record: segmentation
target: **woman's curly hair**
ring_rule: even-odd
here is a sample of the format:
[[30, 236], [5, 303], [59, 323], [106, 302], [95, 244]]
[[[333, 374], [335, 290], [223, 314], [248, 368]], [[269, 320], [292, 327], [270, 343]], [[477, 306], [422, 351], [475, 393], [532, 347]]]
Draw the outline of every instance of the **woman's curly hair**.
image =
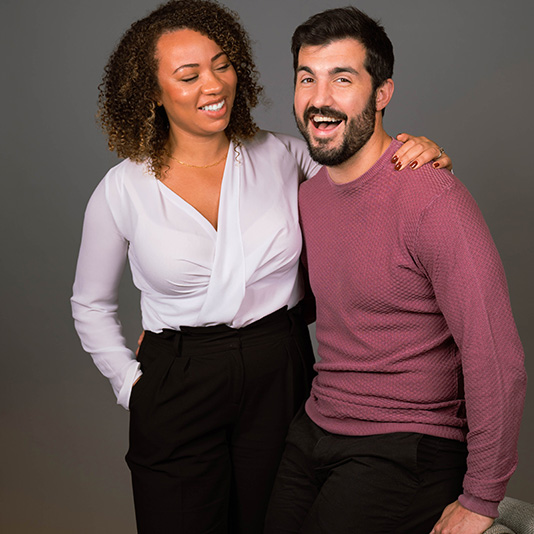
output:
[[166, 145], [169, 133], [169, 122], [164, 108], [156, 104], [160, 91], [157, 79], [157, 61], [155, 57], [157, 41], [162, 34], [181, 29], [195, 30], [213, 40], [226, 53], [236, 72], [238, 80], [235, 99], [229, 123], [225, 131], [228, 138], [237, 143], [253, 137], [258, 129], [251, 115], [251, 109], [256, 106], [263, 90], [258, 81], [258, 75], [252, 56], [249, 38], [239, 21], [238, 15], [213, 0], [173, 0], [162, 5], [146, 17], [134, 23], [123, 36], [106, 65], [102, 82], [99, 87], [99, 120], [108, 137], [108, 147], [120, 156], [138, 162], [147, 162], [151, 171], [159, 178], [166, 159]]

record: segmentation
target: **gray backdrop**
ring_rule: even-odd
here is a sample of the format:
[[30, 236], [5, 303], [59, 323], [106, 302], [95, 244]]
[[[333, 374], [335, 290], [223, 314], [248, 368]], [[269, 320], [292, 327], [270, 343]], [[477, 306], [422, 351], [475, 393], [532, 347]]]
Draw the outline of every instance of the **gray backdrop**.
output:
[[[110, 387], [81, 348], [72, 325], [69, 302], [84, 207], [93, 189], [116, 158], [106, 150], [106, 141], [95, 124], [97, 88], [105, 61], [123, 30], [158, 4], [158, 0], [48, 0], [2, 0], [0, 15], [2, 53], [1, 196], [2, 336], [4, 343], [0, 380], [1, 446], [0, 479], [0, 532], [52, 534], [134, 533], [133, 511], [128, 472], [123, 459], [127, 445], [128, 414], [116, 404]], [[532, 375], [534, 335], [528, 324], [532, 307], [533, 219], [531, 206], [533, 189], [532, 146], [534, 40], [532, 36], [534, 5], [530, 1], [466, 0], [360, 0], [357, 5], [372, 16], [381, 19], [396, 47], [396, 91], [385, 120], [387, 131], [423, 134], [443, 144], [454, 160], [455, 171], [473, 193], [487, 219], [507, 271], [513, 308]], [[258, 123], [265, 128], [294, 134], [289, 40], [293, 28], [314, 12], [345, 4], [344, 0], [226, 0], [225, 4], [238, 11], [252, 36], [258, 65], [271, 105], [257, 110]], [[510, 496], [534, 502], [534, 459], [532, 453], [534, 402], [531, 394], [527, 400], [520, 440], [520, 464], [507, 489]], [[140, 329], [137, 296], [126, 279], [121, 299], [122, 318], [132, 348]]]

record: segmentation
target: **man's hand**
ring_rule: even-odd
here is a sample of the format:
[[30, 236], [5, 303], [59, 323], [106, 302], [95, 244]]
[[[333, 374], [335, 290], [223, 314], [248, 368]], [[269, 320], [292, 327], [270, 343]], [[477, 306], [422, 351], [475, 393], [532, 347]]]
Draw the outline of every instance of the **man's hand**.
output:
[[468, 510], [461, 505], [457, 500], [445, 508], [441, 517], [432, 530], [430, 534], [481, 534], [493, 524], [494, 519]]

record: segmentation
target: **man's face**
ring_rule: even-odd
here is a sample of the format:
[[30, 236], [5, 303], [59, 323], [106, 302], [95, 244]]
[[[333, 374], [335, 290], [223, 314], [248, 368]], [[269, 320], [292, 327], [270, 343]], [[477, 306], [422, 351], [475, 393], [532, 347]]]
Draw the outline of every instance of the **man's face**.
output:
[[366, 52], [362, 44], [354, 39], [342, 39], [323, 46], [305, 46], [300, 49], [296, 78], [294, 105], [294, 112], [298, 127], [307, 142], [312, 158], [321, 164], [329, 166], [339, 165], [349, 159], [365, 145], [375, 131], [376, 105], [371, 76], [364, 67]]

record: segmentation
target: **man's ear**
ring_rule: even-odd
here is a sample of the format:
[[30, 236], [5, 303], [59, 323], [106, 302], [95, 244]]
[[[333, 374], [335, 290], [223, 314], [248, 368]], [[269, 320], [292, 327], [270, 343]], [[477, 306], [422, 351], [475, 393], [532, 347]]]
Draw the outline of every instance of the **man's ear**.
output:
[[393, 95], [394, 89], [394, 84], [393, 80], [389, 77], [382, 85], [377, 88], [376, 93], [376, 110], [381, 111], [386, 108], [390, 101]]

